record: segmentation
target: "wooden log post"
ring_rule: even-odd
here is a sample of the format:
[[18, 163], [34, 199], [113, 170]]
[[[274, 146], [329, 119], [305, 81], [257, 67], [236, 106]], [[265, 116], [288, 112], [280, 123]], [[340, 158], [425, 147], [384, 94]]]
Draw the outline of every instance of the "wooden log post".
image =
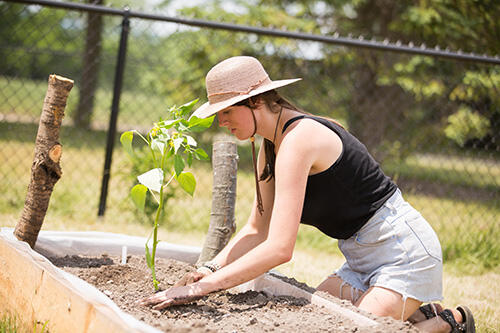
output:
[[212, 208], [209, 227], [205, 242], [198, 260], [197, 265], [200, 265], [212, 259], [226, 246], [236, 229], [234, 213], [236, 197], [237, 169], [237, 163], [238, 157], [236, 143], [227, 141], [222, 141], [214, 143], [212, 156], [213, 174]]
[[21, 217], [16, 226], [13, 234], [20, 240], [28, 243], [33, 248], [35, 244], [45, 216], [48, 207], [51, 194], [54, 186], [61, 176], [62, 172], [59, 162], [62, 154], [62, 146], [59, 142], [59, 133], [66, 105], [67, 98], [73, 86], [73, 80], [58, 76], [53, 74], [49, 76], [48, 83], [48, 87], [44, 102], [36, 139], [34, 158], [31, 170], [31, 178]]

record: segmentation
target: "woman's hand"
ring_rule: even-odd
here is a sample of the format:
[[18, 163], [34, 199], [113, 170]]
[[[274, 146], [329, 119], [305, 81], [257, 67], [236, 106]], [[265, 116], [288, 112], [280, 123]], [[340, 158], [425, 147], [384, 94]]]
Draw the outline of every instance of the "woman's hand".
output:
[[197, 271], [193, 271], [195, 272], [190, 272], [185, 274], [179, 281], [175, 283], [173, 287], [177, 287], [189, 285], [196, 282], [200, 280], [207, 275], [208, 275], [208, 273], [204, 273]]
[[164, 291], [159, 292], [149, 297], [142, 299], [138, 303], [145, 306], [153, 305], [153, 309], [158, 310], [174, 305], [177, 305], [189, 303], [195, 300], [199, 299], [207, 294], [206, 292], [202, 291], [202, 288], [197, 284], [190, 284], [190, 285], [175, 287], [170, 288]]

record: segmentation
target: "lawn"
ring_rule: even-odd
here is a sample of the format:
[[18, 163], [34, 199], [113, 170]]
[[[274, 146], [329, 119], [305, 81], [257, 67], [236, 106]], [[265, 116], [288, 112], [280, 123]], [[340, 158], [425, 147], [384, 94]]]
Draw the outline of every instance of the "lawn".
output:
[[[476, 316], [479, 332], [496, 332], [500, 330], [500, 295], [498, 290], [500, 283], [500, 231], [499, 223], [500, 209], [500, 165], [498, 158], [466, 156], [462, 155], [414, 154], [398, 165], [386, 165], [388, 173], [400, 178], [461, 191], [447, 196], [427, 191], [412, 190], [404, 193], [406, 199], [424, 215], [435, 229], [441, 241], [445, 260], [444, 288], [446, 306], [463, 304], [470, 306]], [[127, 194], [134, 182], [131, 163], [119, 147], [114, 152], [106, 215], [99, 219], [97, 215], [106, 137], [105, 131], [88, 131], [76, 129], [64, 123], [61, 133], [63, 176], [54, 188], [43, 230], [104, 231], [147, 237], [151, 231], [150, 218], [135, 211]], [[14, 227], [21, 213], [30, 176], [36, 127], [32, 122], [41, 106], [32, 102], [43, 100], [46, 85], [32, 82], [13, 81], [9, 83], [10, 90], [0, 90], [0, 98], [5, 100], [0, 109], [0, 130], [0, 194], [0, 227]], [[199, 163], [193, 172], [197, 178], [197, 188], [194, 199], [179, 191], [167, 203], [166, 213], [161, 222], [160, 240], [181, 244], [201, 246], [210, 220], [212, 175], [209, 163]], [[335, 241], [323, 235], [312, 227], [301, 226], [293, 260], [277, 269], [314, 287], [343, 261]], [[249, 213], [254, 191], [253, 174], [246, 168], [238, 173], [236, 216], [238, 229], [244, 224]], [[109, 111], [107, 101], [111, 100], [109, 93], [99, 91], [95, 122], [106, 123]], [[149, 96], [138, 96], [124, 91], [124, 99], [129, 101], [147, 99], [154, 102], [158, 110], [163, 109], [163, 101]], [[133, 103], [125, 103], [121, 115], [134, 122], [134, 110], [138, 107]], [[68, 111], [74, 110], [76, 98], [70, 97]], [[139, 125], [149, 126], [151, 119], [140, 119]], [[248, 147], [243, 147], [240, 154], [248, 156]], [[0, 78], [0, 85], [8, 86], [5, 78]], [[7, 118], [16, 115], [15, 124]], [[0, 333], [3, 325], [9, 325], [0, 321]], [[30, 91], [30, 95], [23, 95], [23, 91]]]

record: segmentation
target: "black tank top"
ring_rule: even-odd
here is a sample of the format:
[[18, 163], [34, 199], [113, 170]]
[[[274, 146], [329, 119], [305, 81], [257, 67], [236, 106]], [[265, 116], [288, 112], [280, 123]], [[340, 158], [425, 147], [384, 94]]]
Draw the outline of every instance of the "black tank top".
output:
[[338, 160], [325, 171], [308, 177], [302, 214], [301, 223], [314, 226], [326, 234], [337, 239], [346, 239], [350, 237], [362, 227], [397, 189], [396, 185], [384, 174], [379, 165], [369, 153], [366, 147], [355, 137], [339, 125], [326, 119], [307, 115], [302, 115], [288, 120], [283, 127], [283, 133], [292, 122], [303, 118], [312, 119], [321, 123], [336, 133], [341, 139], [343, 146], [342, 152]]

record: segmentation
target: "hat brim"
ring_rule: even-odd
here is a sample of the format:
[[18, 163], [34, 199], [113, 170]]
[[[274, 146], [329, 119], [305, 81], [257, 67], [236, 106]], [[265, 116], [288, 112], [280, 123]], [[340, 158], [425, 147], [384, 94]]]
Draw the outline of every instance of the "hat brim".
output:
[[210, 104], [210, 102], [206, 102], [195, 111], [191, 116], [195, 116], [199, 118], [206, 118], [230, 106], [235, 104], [248, 98], [277, 88], [282, 87], [301, 80], [301, 78], [295, 78], [297, 79], [277, 80], [272, 82], [261, 86], [251, 91], [247, 94], [241, 95], [236, 96], [226, 100], [216, 103]]

